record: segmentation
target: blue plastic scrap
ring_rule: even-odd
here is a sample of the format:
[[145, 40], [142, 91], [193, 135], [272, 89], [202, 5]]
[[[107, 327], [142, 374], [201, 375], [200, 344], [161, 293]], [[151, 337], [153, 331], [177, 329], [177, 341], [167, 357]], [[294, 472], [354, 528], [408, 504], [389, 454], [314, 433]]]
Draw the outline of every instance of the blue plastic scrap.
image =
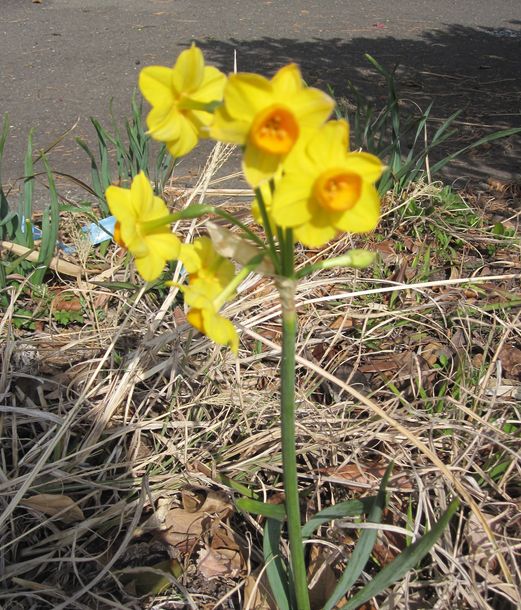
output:
[[112, 238], [114, 232], [116, 221], [115, 216], [109, 216], [95, 223], [91, 223], [91, 224], [82, 228], [83, 232], [88, 234], [89, 240], [92, 245], [97, 245]]
[[[66, 254], [70, 255], [76, 253], [76, 248], [72, 246], [68, 246], [60, 241], [56, 242], [57, 247], [63, 251]], [[42, 231], [36, 226], [32, 224], [32, 235], [34, 240], [38, 240], [42, 239]]]

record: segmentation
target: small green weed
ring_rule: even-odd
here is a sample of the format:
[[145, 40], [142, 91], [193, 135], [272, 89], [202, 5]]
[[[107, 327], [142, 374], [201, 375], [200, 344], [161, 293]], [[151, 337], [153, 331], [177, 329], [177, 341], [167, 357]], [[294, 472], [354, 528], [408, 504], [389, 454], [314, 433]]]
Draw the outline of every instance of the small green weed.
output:
[[[0, 260], [0, 288], [6, 285], [8, 273], [17, 273], [29, 278], [30, 284], [35, 285], [42, 284], [55, 251], [58, 234], [58, 230], [60, 207], [54, 178], [44, 153], [39, 153], [36, 160], [42, 160], [48, 182], [50, 203], [45, 208], [42, 215], [40, 244], [36, 248], [34, 239], [33, 196], [35, 175], [33, 155], [33, 130], [29, 132], [24, 165], [23, 187], [20, 192], [17, 212], [10, 211], [6, 195], [2, 188], [1, 173], [1, 165], [9, 129], [8, 124], [8, 118], [7, 113], [4, 118], [0, 139], [0, 238], [4, 240], [8, 240], [27, 249], [13, 261], [5, 260]], [[32, 252], [37, 252], [36, 262], [31, 262], [26, 259]]]
[[86, 189], [95, 194], [104, 217], [110, 214], [104, 193], [110, 184], [119, 183], [126, 183], [142, 170], [149, 176], [155, 186], [156, 194], [162, 193], [167, 182], [173, 173], [175, 162], [169, 155], [165, 145], [157, 147], [151, 140], [147, 134], [143, 114], [142, 103], [138, 103], [134, 95], [131, 102], [131, 118], [126, 120], [124, 124], [124, 136], [113, 115], [111, 103], [112, 131], [101, 125], [99, 121], [91, 116], [90, 120], [96, 132], [97, 142], [97, 154], [95, 154], [84, 140], [77, 138], [77, 143], [90, 158], [92, 189], [84, 185]]

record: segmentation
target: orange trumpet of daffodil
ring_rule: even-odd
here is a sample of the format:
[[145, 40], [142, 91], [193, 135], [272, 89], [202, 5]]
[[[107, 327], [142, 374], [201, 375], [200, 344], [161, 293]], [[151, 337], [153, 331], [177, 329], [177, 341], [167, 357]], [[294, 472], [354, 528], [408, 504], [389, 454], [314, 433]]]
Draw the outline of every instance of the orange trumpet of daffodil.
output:
[[346, 120], [326, 122], [297, 154], [291, 156], [284, 166], [284, 173], [274, 193], [270, 211], [272, 218], [277, 225], [284, 228], [293, 227], [296, 239], [309, 247], [322, 246], [341, 232], [361, 233], [373, 230], [379, 221], [380, 213], [380, 199], [374, 184], [380, 177], [383, 167], [378, 158], [368, 153], [348, 151], [349, 130]]
[[196, 146], [204, 128], [208, 126], [213, 119], [212, 104], [221, 101], [226, 80], [226, 76], [213, 66], [205, 66], [202, 51], [193, 44], [190, 49], [183, 51], [179, 56], [173, 68], [162, 66], [150, 66], [143, 69], [139, 76], [139, 87], [144, 97], [153, 106], [146, 119], [150, 136], [156, 140], [165, 142], [172, 157], [179, 157], [187, 154]]
[[181, 245], [176, 235], [172, 233], [168, 222], [164, 225], [157, 226], [157, 221], [168, 216], [168, 210], [166, 204], [158, 197], [154, 195], [152, 187], [142, 170], [133, 180], [130, 189], [110, 185], [105, 192], [110, 211], [116, 218], [116, 225], [114, 235], [115, 241], [130, 251], [134, 257], [137, 270], [144, 280], [151, 281], [159, 277], [167, 260], [172, 260], [178, 257]]
[[249, 73], [231, 74], [225, 87], [223, 105], [216, 110], [214, 120], [210, 128], [210, 136], [215, 139], [244, 146], [243, 170], [247, 180], [254, 188], [275, 174], [280, 164], [295, 148], [299, 142], [304, 142], [330, 115], [334, 106], [334, 101], [322, 91], [306, 87], [302, 80], [299, 69], [294, 63], [281, 68], [270, 81], [261, 75]]

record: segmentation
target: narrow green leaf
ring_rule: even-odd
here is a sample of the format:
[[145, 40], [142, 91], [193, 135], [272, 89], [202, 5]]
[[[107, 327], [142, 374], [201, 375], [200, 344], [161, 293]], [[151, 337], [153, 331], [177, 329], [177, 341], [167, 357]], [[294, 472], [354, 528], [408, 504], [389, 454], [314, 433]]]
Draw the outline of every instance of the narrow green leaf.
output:
[[351, 516], [357, 516], [368, 513], [371, 509], [375, 500], [375, 496], [370, 496], [364, 498], [345, 501], [329, 507], [315, 514], [302, 528], [302, 537], [308, 538], [322, 525], [335, 519]]
[[[377, 529], [364, 529], [353, 551], [347, 567], [338, 582], [333, 593], [324, 607], [324, 610], [332, 610], [336, 605], [352, 587], [362, 572], [370, 557], [375, 543], [378, 531]], [[383, 477], [376, 497], [367, 517], [367, 522], [380, 524], [386, 501], [386, 489], [393, 467], [393, 462], [388, 467]]]
[[80, 138], [76, 138], [76, 141], [81, 148], [87, 153], [91, 162], [91, 173], [92, 189], [100, 202], [100, 206], [104, 215], [108, 215], [108, 207], [105, 201], [104, 189], [102, 183], [100, 173], [97, 162], [92, 152], [86, 143]]
[[341, 610], [354, 610], [369, 600], [382, 592], [390, 585], [399, 580], [419, 563], [423, 557], [427, 554], [441, 536], [459, 506], [459, 500], [454, 500], [449, 506], [447, 510], [430, 531], [412, 544], [403, 551], [391, 563], [384, 567], [381, 571], [341, 608]]
[[521, 133], [521, 128], [512, 128], [504, 130], [498, 131], [488, 135], [467, 146], [449, 155], [432, 166], [431, 171], [433, 174], [441, 169], [450, 162], [465, 152], [487, 143], [491, 142], [495, 140], [511, 136], [516, 134]]
[[245, 485], [223, 474], [217, 473], [217, 477], [220, 482], [228, 486], [245, 497], [255, 500], [258, 498], [258, 494], [257, 494]]
[[42, 283], [51, 260], [54, 255], [58, 236], [59, 220], [59, 203], [54, 178], [45, 155], [42, 158], [47, 174], [49, 189], [50, 201], [50, 205], [44, 210], [42, 222], [42, 235], [40, 249], [37, 263], [39, 267], [31, 277], [31, 284], [36, 285]]
[[0, 227], [4, 227], [12, 221], [17, 215], [14, 211], [9, 212], [8, 210], [4, 210], [1, 206], [2, 199], [1, 201], [1, 198], [2, 194], [0, 191]]
[[34, 179], [34, 172], [32, 154], [33, 156], [33, 130], [31, 129], [28, 136], [27, 148], [24, 163], [24, 177], [23, 188], [20, 194], [18, 213], [19, 222], [15, 238], [16, 243], [32, 248], [34, 244], [32, 232], [32, 213], [33, 201]]
[[269, 504], [249, 498], [241, 498], [234, 501], [238, 509], [248, 513], [261, 515], [277, 521], [283, 522], [286, 517], [285, 507], [281, 504]]
[[263, 551], [267, 578], [275, 601], [279, 610], [289, 610], [292, 606], [289, 601], [288, 584], [289, 582], [287, 569], [282, 560], [279, 550], [282, 525], [280, 521], [272, 519], [267, 519], [264, 529], [263, 544]]

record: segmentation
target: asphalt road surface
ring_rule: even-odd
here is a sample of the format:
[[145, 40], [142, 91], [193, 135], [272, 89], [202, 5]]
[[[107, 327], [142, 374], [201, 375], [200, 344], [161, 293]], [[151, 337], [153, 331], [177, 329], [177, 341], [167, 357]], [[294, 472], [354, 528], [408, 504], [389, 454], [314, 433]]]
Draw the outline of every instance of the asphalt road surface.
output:
[[[64, 141], [50, 153], [51, 167], [89, 181], [89, 161], [73, 139], [78, 136], [95, 143], [89, 115], [108, 125], [110, 99], [118, 120], [130, 115], [130, 101], [141, 67], [152, 64], [172, 65], [179, 53], [194, 41], [203, 49], [208, 62], [229, 73], [236, 50], [239, 70], [269, 74], [291, 60], [299, 63], [308, 84], [321, 87], [332, 86], [337, 96], [346, 96], [348, 79], [378, 103], [385, 99], [385, 88], [363, 56], [368, 52], [389, 69], [399, 64], [397, 72], [401, 95], [424, 109], [433, 100], [434, 128], [457, 109], [462, 109], [453, 150], [495, 130], [521, 125], [521, 2], [517, 0], [350, 0], [40, 0], [0, 0], [0, 114], [8, 113], [11, 129], [3, 163], [3, 182], [15, 186], [23, 171], [23, 159], [29, 128], [35, 128], [35, 149], [47, 148], [62, 133], [76, 125]], [[488, 146], [453, 165], [447, 178], [462, 184], [467, 180], [486, 180], [489, 176], [507, 179], [520, 179], [521, 137]], [[179, 167], [186, 176], [195, 176], [205, 158], [201, 152], [188, 159]], [[60, 189], [67, 190], [71, 185], [62, 182]], [[39, 197], [45, 199], [45, 190], [39, 190]]]

